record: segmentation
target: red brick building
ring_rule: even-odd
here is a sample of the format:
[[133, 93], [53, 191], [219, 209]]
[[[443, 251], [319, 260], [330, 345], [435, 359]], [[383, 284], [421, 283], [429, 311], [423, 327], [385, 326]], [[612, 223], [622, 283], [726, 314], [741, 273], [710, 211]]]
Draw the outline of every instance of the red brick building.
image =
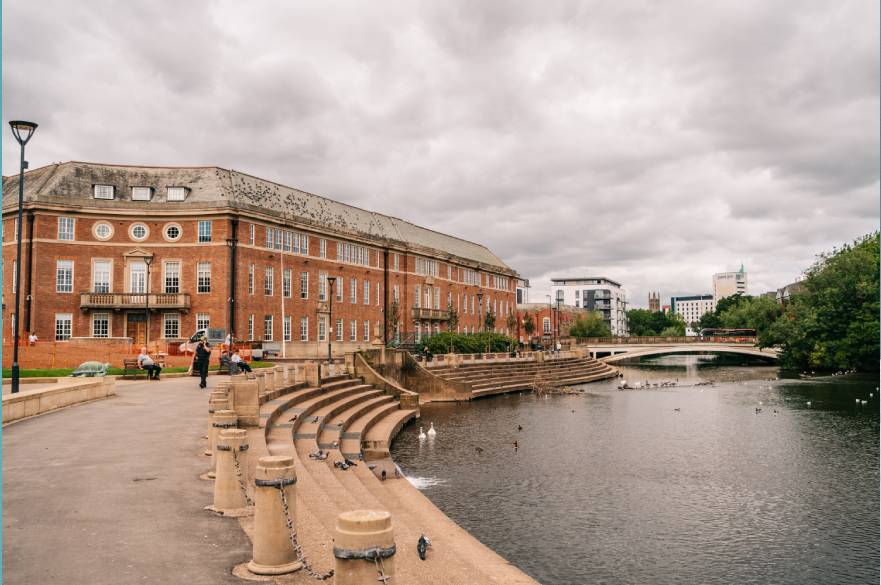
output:
[[[588, 315], [589, 310], [563, 305], [559, 305], [559, 312], [556, 304], [550, 305], [546, 303], [528, 303], [516, 305], [518, 328], [516, 338], [522, 343], [529, 343], [530, 339], [542, 338], [547, 342], [552, 338], [568, 337], [570, 328], [580, 316]], [[534, 329], [530, 337], [524, 327], [527, 316], [531, 317]]]
[[[329, 334], [336, 353], [370, 345], [378, 333], [384, 339], [417, 337], [447, 329], [450, 306], [458, 313], [458, 332], [477, 332], [486, 310], [496, 313], [496, 329], [504, 333], [508, 316], [514, 313], [516, 273], [484, 246], [238, 172], [214, 167], [179, 168], [126, 166], [69, 162], [33, 169], [25, 177], [22, 283], [22, 340], [32, 331], [42, 340], [130, 338], [138, 346], [148, 339], [176, 342], [207, 326], [233, 331], [236, 339], [269, 341], [290, 356], [325, 356]], [[3, 340], [10, 343], [12, 330], [18, 176], [3, 178]], [[397, 323], [384, 324], [397, 305]], [[334, 277], [332, 306], [330, 300], [330, 277]]]

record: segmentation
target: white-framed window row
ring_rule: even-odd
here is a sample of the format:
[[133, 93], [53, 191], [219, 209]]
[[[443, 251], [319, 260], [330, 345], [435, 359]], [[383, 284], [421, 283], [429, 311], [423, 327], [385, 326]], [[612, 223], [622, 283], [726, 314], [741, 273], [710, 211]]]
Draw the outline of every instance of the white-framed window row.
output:
[[279, 250], [296, 254], [307, 255], [309, 246], [309, 236], [301, 233], [283, 229], [265, 226], [265, 248]]
[[283, 317], [283, 341], [288, 342], [292, 340], [292, 317], [288, 315]]
[[112, 290], [112, 261], [104, 259], [94, 259], [92, 265], [92, 293], [110, 293]]
[[180, 313], [163, 313], [163, 333], [165, 339], [180, 339]]
[[131, 224], [128, 231], [130, 239], [140, 242], [146, 240], [149, 235], [149, 227], [144, 223], [140, 222], [136, 222]]
[[56, 265], [56, 292], [61, 293], [73, 293], [73, 276], [74, 264], [73, 260], [57, 260]]
[[253, 296], [255, 288], [255, 271], [256, 269], [254, 264], [249, 264], [248, 269], [248, 279], [247, 283], [248, 289], [248, 294]]
[[273, 341], [273, 315], [264, 315], [264, 332], [263, 339], [266, 341]]
[[168, 294], [180, 294], [180, 284], [181, 262], [177, 260], [165, 260], [163, 263], [164, 276], [163, 277], [164, 292]]
[[152, 199], [153, 191], [153, 187], [133, 186], [131, 189], [131, 201], [149, 201]]
[[309, 287], [309, 274], [306, 270], [300, 273], [300, 300], [307, 300], [309, 295], [308, 293]]
[[199, 243], [208, 243], [212, 241], [212, 220], [200, 220], [198, 223], [198, 235], [197, 239]]
[[189, 189], [185, 187], [175, 186], [168, 186], [166, 192], [166, 201], [183, 201], [186, 199], [189, 192]]
[[309, 321], [308, 317], [301, 317], [300, 322], [300, 341], [305, 342], [309, 340], [308, 335], [309, 327], [308, 323]]
[[350, 289], [349, 302], [353, 304], [357, 303], [358, 296], [357, 294], [358, 282], [357, 278], [350, 278]]
[[501, 276], [497, 275], [492, 275], [492, 287], [498, 290], [503, 290], [508, 291], [510, 285], [508, 277]]
[[115, 197], [115, 186], [111, 185], [101, 184], [95, 184], [93, 187], [93, 195], [95, 199], [100, 199], [113, 200]]
[[284, 298], [292, 298], [292, 269], [288, 268], [284, 268], [282, 275], [282, 294]]
[[207, 329], [210, 327], [210, 315], [206, 313], [198, 313], [196, 316], [196, 330]]
[[109, 338], [111, 335], [110, 320], [110, 314], [102, 312], [100, 313], [92, 313], [92, 337], [99, 338]]
[[364, 279], [363, 284], [363, 299], [364, 305], [370, 305], [370, 282]]
[[336, 246], [337, 250], [337, 261], [358, 265], [370, 266], [370, 250], [366, 247], [354, 244], [342, 242], [337, 242]]
[[272, 296], [274, 292], [274, 268], [270, 266], [265, 268], [264, 275], [264, 296]]
[[57, 239], [63, 241], [73, 241], [75, 238], [75, 219], [71, 217], [61, 216], [58, 219], [58, 226]]
[[462, 280], [464, 284], [473, 285], [480, 286], [480, 275], [478, 272], [471, 269], [461, 269], [462, 276]]
[[254, 338], [254, 315], [249, 313], [247, 326], [248, 334], [248, 340], [253, 342]]
[[197, 293], [211, 293], [211, 262], [199, 262], [197, 265]]
[[437, 277], [439, 273], [438, 261], [420, 257], [416, 257], [415, 262], [415, 268], [416, 274]]
[[72, 336], [72, 313], [57, 313], [55, 316], [55, 341], [68, 341]]

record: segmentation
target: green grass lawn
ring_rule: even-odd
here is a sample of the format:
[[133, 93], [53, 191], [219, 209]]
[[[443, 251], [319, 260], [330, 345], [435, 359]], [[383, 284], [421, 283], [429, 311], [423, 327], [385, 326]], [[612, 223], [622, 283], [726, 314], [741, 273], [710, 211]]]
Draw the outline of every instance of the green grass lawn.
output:
[[[45, 369], [24, 369], [20, 371], [20, 378], [45, 377], [68, 377], [76, 368], [47, 368]], [[187, 371], [188, 367], [167, 367], [162, 370], [162, 374], [173, 373], [181, 373]], [[262, 368], [275, 366], [275, 364], [268, 362], [258, 361], [254, 361], [250, 363], [252, 368]], [[108, 375], [123, 375], [122, 368], [108, 368]], [[10, 368], [2, 368], [2, 378], [11, 378], [11, 372]], [[218, 370], [219, 365], [211, 365], [208, 370], [213, 371]]]

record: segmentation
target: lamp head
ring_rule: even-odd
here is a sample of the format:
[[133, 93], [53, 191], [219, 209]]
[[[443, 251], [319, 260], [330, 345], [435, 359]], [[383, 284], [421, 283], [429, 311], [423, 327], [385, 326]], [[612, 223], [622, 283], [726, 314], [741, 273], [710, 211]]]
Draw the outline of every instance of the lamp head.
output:
[[144, 262], [148, 267], [152, 264], [153, 260], [153, 256], [145, 256], [144, 258]]
[[18, 143], [23, 146], [30, 140], [38, 125], [32, 122], [18, 120], [14, 120], [9, 122], [12, 131]]

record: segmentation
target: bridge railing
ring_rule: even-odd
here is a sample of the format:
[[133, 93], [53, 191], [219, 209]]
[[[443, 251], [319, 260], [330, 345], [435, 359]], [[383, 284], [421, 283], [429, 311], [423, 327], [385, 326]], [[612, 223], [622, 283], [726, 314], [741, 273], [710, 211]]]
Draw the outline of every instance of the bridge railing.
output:
[[579, 338], [574, 340], [576, 345], [625, 345], [648, 344], [675, 344], [712, 343], [756, 345], [757, 337], [751, 336], [725, 337], [719, 336], [632, 336], [630, 337], [611, 337]]

